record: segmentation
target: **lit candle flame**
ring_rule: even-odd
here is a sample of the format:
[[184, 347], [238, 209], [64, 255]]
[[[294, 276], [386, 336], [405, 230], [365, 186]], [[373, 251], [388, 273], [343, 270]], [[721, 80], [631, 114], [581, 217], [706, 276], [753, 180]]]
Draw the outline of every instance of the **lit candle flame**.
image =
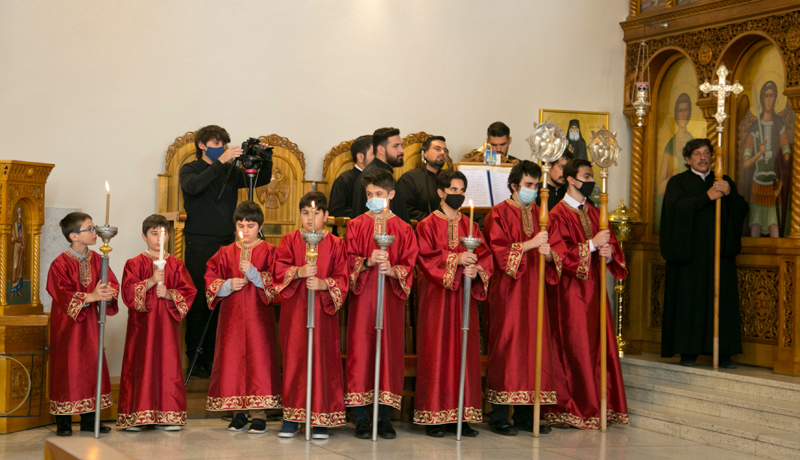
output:
[[243, 241], [244, 237], [243, 236], [243, 232], [241, 231], [237, 234], [239, 234], [241, 240]]
[[110, 189], [108, 181], [105, 182], [105, 187], [107, 191], [107, 193], [110, 193]]
[[471, 209], [473, 206], [473, 200], [471, 199], [470, 198], [469, 202]]

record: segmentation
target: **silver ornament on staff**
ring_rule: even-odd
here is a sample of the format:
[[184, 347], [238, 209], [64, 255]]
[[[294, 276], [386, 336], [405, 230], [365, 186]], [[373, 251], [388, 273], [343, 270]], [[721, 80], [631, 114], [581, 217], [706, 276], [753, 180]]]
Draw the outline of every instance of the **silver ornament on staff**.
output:
[[[532, 134], [526, 139], [531, 149], [532, 157], [541, 163], [542, 173], [542, 182], [539, 221], [540, 232], [546, 231], [549, 219], [549, 191], [547, 179], [553, 162], [558, 161], [566, 148], [567, 140], [564, 131], [549, 119], [544, 123], [538, 124], [534, 122]], [[533, 428], [533, 437], [539, 437], [539, 432], [541, 409], [541, 366], [543, 321], [545, 286], [545, 269], [546, 259], [543, 254], [539, 254], [539, 263], [536, 324], [535, 363]]]
[[[725, 111], [725, 99], [729, 93], [737, 95], [743, 91], [743, 87], [738, 83], [731, 85], [726, 85], [726, 78], [730, 72], [723, 63], [717, 71], [718, 84], [714, 85], [708, 83], [707, 81], [700, 85], [699, 89], [705, 93], [716, 92], [718, 109], [714, 117], [717, 122], [718, 147], [714, 168], [715, 181], [723, 180], [723, 166], [722, 162], [723, 152], [722, 140], [724, 129], [724, 122], [728, 117]], [[713, 369], [717, 371], [719, 363], [719, 297], [721, 245], [721, 199], [717, 199], [715, 205], [715, 235], [714, 258], [714, 281], [713, 312]]]
[[[307, 287], [307, 318], [308, 340], [307, 358], [306, 409], [305, 434], [306, 441], [310, 441], [312, 433], [311, 420], [313, 365], [313, 353], [315, 321], [315, 292]], [[307, 262], [316, 264], [318, 254], [317, 245], [324, 239], [324, 232], [311, 230], [301, 233], [302, 238], [309, 248], [305, 254], [305, 258]]]
[[[599, 227], [600, 231], [608, 230], [609, 226], [607, 204], [608, 204], [607, 183], [609, 166], [616, 165], [616, 160], [621, 149], [616, 139], [616, 134], [608, 131], [605, 127], [600, 130], [592, 133], [592, 137], [587, 149], [595, 165], [601, 168]], [[601, 432], [605, 432], [607, 428], [607, 341], [607, 321], [606, 258], [600, 256], [600, 351], [600, 417], [600, 426]]]
[[[104, 348], [104, 328], [106, 320], [107, 301], [101, 300], [99, 306], [98, 324], [99, 326], [98, 349], [97, 380], [96, 385], [96, 403], [94, 427], [94, 437], [99, 438], [101, 415], [102, 385], [103, 362]], [[109, 254], [113, 249], [107, 244], [118, 232], [117, 227], [110, 226], [108, 224], [101, 226], [95, 226], [94, 229], [96, 234], [102, 238], [103, 245], [99, 248], [103, 255], [101, 259], [101, 284], [107, 284], [109, 271]]]
[[[462, 339], [459, 390], [456, 441], [461, 441], [464, 405], [466, 370], [467, 350], [469, 328], [471, 289], [472, 279], [464, 273], [462, 311]], [[481, 245], [482, 240], [471, 235], [472, 232], [470, 228], [470, 236], [460, 238], [461, 245], [469, 252], [472, 253]]]
[[[373, 414], [373, 418], [372, 441], [376, 443], [378, 435], [379, 401], [379, 389], [381, 362], [381, 342], [383, 326], [384, 306], [385, 275], [379, 271], [377, 281], [377, 293], [375, 323], [376, 335], [375, 358], [375, 372]], [[373, 240], [383, 252], [394, 242], [396, 236], [386, 233], [386, 222], [384, 219], [383, 232], [378, 234], [373, 235]]]

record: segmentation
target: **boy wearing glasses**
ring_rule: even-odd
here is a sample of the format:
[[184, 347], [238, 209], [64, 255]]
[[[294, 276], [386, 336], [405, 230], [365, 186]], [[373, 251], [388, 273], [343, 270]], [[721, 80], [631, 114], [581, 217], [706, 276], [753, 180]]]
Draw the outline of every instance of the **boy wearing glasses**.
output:
[[[70, 247], [54, 260], [48, 272], [47, 291], [53, 298], [51, 314], [50, 340], [52, 349], [49, 367], [50, 381], [50, 413], [56, 416], [57, 436], [72, 436], [71, 415], [81, 415], [80, 430], [90, 432], [94, 430], [96, 387], [96, 357], [98, 353], [98, 302], [107, 301], [107, 316], [114, 316], [118, 311], [117, 299], [120, 285], [110, 268], [107, 284], [101, 283], [101, 255], [89, 249], [97, 240], [92, 219], [87, 213], [73, 212], [64, 217], [59, 224]], [[109, 375], [104, 355], [103, 365], [101, 408], [111, 407], [112, 402]], [[111, 429], [102, 424], [99, 431], [106, 434]]]

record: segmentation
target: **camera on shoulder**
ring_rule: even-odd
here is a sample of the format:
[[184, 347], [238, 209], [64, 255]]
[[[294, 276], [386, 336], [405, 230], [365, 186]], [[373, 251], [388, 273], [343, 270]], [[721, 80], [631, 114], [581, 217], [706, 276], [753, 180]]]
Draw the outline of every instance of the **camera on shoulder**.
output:
[[243, 153], [238, 159], [242, 167], [245, 171], [252, 170], [260, 170], [266, 162], [271, 162], [273, 151], [273, 147], [269, 146], [263, 146], [258, 139], [252, 137], [241, 144]]

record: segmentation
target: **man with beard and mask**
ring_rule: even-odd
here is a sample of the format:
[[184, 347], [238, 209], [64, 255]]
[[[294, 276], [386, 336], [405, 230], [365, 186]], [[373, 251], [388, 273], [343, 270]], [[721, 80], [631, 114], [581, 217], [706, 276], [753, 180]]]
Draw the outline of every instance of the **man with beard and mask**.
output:
[[665, 289], [661, 351], [662, 357], [672, 357], [676, 352], [681, 355], [680, 365], [693, 367], [699, 354], [710, 354], [713, 350], [713, 270], [715, 238], [715, 201], [722, 199], [719, 320], [719, 366], [723, 368], [736, 368], [731, 355], [742, 353], [736, 257], [740, 253], [743, 222], [748, 212], [748, 205], [729, 176], [723, 176], [723, 180], [716, 181], [710, 167], [713, 147], [709, 139], [694, 139], [685, 145], [683, 153], [688, 169], [670, 178], [665, 191], [660, 226], [660, 250], [666, 262]]
[[[182, 166], [178, 175], [187, 216], [184, 230], [185, 244], [185, 265], [198, 292], [205, 292], [205, 281], [206, 263], [222, 247], [233, 243], [235, 238], [234, 212], [237, 205], [239, 190], [249, 188], [242, 169], [230, 162], [243, 154], [241, 146], [224, 147], [232, 140], [224, 128], [214, 125], [210, 125], [199, 129], [195, 135], [196, 160]], [[211, 313], [204, 295], [197, 295], [186, 317], [186, 352], [189, 359], [193, 358]], [[210, 325], [202, 344], [202, 351], [192, 374], [199, 377], [209, 377], [211, 370], [215, 348], [216, 330], [216, 316]], [[255, 187], [269, 184], [272, 174], [272, 158], [263, 164]]]
[[[548, 203], [548, 209], [552, 210], [565, 195], [567, 188], [564, 177], [563, 172], [565, 166], [573, 157], [569, 151], [565, 150], [560, 158], [554, 162], [550, 162], [551, 168], [547, 180], [549, 190]], [[541, 206], [541, 195], [537, 195], [535, 202], [536, 206]]]
[[[557, 277], [546, 277], [548, 283], [556, 285], [558, 289], [547, 289], [548, 303], [555, 367], [557, 399], [556, 404], [542, 407], [548, 422], [585, 429], [598, 430], [600, 426], [599, 324], [600, 310], [600, 295], [607, 295], [605, 287], [600, 287], [600, 257], [606, 257], [608, 269], [616, 279], [623, 279], [627, 273], [623, 254], [614, 234], [607, 230], [599, 231], [599, 209], [586, 203], [595, 186], [591, 162], [578, 158], [568, 161], [563, 173], [569, 187], [563, 199], [550, 213], [549, 240]], [[608, 423], [628, 425], [627, 404], [612, 320], [606, 323], [607, 335], [607, 409]], [[606, 302], [607, 318], [612, 318], [610, 308], [611, 302]]]
[[397, 187], [405, 198], [410, 218], [420, 222], [438, 208], [440, 199], [437, 193], [437, 183], [436, 178], [445, 163], [449, 152], [446, 146], [445, 138], [441, 136], [431, 136], [423, 142], [420, 152], [423, 157], [423, 165], [407, 172], [399, 179]]
[[579, 159], [588, 160], [585, 141], [582, 137], [580, 127], [580, 120], [574, 119], [570, 120], [567, 135], [569, 146], [574, 158]]
[[510, 129], [505, 123], [499, 121], [491, 124], [487, 130], [487, 141], [493, 150], [505, 156], [509, 160], [519, 160], [507, 153], [511, 144]]
[[[364, 176], [376, 169], [384, 169], [393, 174], [394, 168], [403, 166], [404, 151], [399, 129], [390, 127], [376, 129], [373, 134], [373, 141], [374, 159], [363, 170], [354, 184], [352, 206], [350, 218], [354, 219], [367, 211], [367, 198], [365, 186], [361, 183]], [[394, 199], [390, 202], [390, 210], [397, 216], [407, 223], [411, 223], [404, 195], [401, 190], [397, 188]]]

